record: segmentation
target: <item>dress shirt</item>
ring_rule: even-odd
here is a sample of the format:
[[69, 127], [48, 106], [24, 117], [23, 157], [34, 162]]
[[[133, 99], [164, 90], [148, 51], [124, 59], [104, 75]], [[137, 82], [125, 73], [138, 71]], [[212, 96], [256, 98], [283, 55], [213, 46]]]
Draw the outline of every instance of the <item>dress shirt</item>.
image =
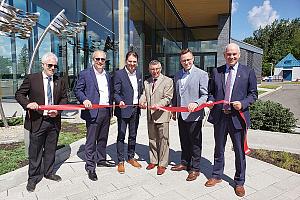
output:
[[[44, 72], [44, 71], [42, 72], [43, 80], [44, 96], [45, 101], [44, 104], [44, 105], [48, 105], [48, 97], [47, 93], [48, 83], [48, 77]], [[53, 76], [51, 76], [50, 87], [51, 85], [52, 99], [52, 106], [54, 103], [53, 100], [54, 102], [53, 89], [54, 89], [53, 86]], [[45, 110], [44, 109], [43, 115], [47, 116], [47, 112], [49, 111]]]
[[106, 71], [104, 70], [100, 73], [93, 67], [96, 76], [99, 92], [99, 105], [109, 105], [109, 97], [108, 84], [106, 76]]
[[136, 70], [132, 73], [129, 72], [125, 66], [125, 69], [127, 73], [130, 80], [131, 84], [133, 88], [134, 93], [133, 98], [133, 104], [138, 104], [138, 85], [137, 81]]
[[183, 91], [184, 87], [185, 89], [185, 84], [189, 77], [192, 69], [194, 66], [193, 64], [191, 68], [191, 69], [187, 71], [186, 71], [183, 69], [182, 68], [183, 75], [180, 81], [180, 96], [182, 95]]
[[[233, 71], [231, 72], [232, 74], [230, 88], [230, 98], [228, 99], [231, 99], [232, 90], [234, 85], [235, 80], [238, 68], [238, 65], [240, 64], [236, 63], [231, 70]], [[226, 83], [229, 72], [229, 66], [230, 65], [226, 64], [225, 80], [225, 84]]]

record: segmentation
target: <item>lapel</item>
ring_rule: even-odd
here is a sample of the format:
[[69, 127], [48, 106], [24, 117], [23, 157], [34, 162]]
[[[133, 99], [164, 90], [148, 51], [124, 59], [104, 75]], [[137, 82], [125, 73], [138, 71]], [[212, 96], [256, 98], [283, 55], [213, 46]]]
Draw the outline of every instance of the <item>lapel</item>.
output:
[[[187, 86], [192, 79], [192, 76], [196, 73], [192, 73], [196, 70], [195, 67], [197, 66], [193, 65], [192, 70], [191, 68], [189, 72], [190, 74], [189, 73], [188, 77], [184, 85], [184, 88], [182, 89], [182, 93], [184, 93], [187, 87]], [[184, 74], [182, 70], [182, 74], [181, 79], [183, 75]]]
[[243, 71], [242, 66], [239, 64], [238, 66], [236, 75], [232, 91], [231, 95], [232, 97], [234, 92], [238, 86], [239, 85], [241, 85], [239, 83], [242, 71]]
[[97, 93], [99, 93], [99, 90], [97, 81], [96, 76], [92, 65], [90, 68], [90, 75], [95, 87], [96, 87]]
[[53, 103], [56, 104], [58, 95], [59, 87], [58, 89], [58, 84], [59, 80], [58, 82], [58, 76], [54, 75], [53, 78], [53, 101], [54, 99]]
[[45, 95], [44, 88], [44, 84], [42, 72], [41, 72], [38, 77], [36, 87], [39, 89], [36, 91], [41, 91], [41, 96], [39, 97], [40, 96], [35, 97], [41, 100], [40, 102], [43, 106], [45, 102]]
[[128, 83], [131, 87], [133, 90], [133, 87], [129, 78], [129, 76], [125, 68], [127, 66], [125, 66], [123, 70], [122, 68], [123, 72], [123, 77], [125, 77], [125, 79], [126, 79]]
[[226, 69], [226, 65], [223, 65], [221, 76], [221, 80], [224, 94], [225, 94], [226, 88], [225, 77]]
[[110, 96], [111, 92], [111, 88], [110, 85], [111, 87], [111, 82], [109, 73], [106, 71], [105, 77], [106, 75], [108, 89], [109, 98], [110, 100], [111, 94]]
[[164, 79], [162, 74], [161, 74], [156, 81], [153, 91], [152, 92], [153, 78], [151, 78], [152, 81], [150, 85], [151, 86], [150, 90], [151, 92], [150, 93], [151, 95], [154, 94], [154, 93], [159, 86], [163, 81], [163, 79]]

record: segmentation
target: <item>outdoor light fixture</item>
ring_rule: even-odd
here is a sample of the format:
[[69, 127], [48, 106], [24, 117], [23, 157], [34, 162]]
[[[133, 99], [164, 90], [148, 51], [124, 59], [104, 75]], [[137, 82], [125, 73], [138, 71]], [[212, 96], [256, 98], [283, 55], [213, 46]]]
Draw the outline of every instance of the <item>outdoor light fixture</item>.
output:
[[29, 13], [5, 3], [5, 0], [2, 0], [1, 4], [0, 5], [0, 35], [11, 37], [15, 36], [22, 39], [26, 39], [30, 37], [33, 28], [38, 20], [40, 14], [38, 12], [36, 13]]

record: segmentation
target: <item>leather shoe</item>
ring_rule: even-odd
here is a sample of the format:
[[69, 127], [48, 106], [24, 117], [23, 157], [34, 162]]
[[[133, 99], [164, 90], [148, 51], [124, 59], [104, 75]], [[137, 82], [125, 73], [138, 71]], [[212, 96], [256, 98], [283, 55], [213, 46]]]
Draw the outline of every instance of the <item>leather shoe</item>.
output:
[[244, 186], [240, 185], [237, 185], [235, 188], [235, 194], [240, 197], [243, 197], [245, 195], [245, 191]]
[[103, 160], [97, 163], [97, 167], [115, 167], [116, 166], [115, 163], [110, 162], [106, 160]]
[[166, 168], [162, 166], [158, 166], [157, 169], [157, 175], [161, 175], [165, 173]]
[[178, 171], [187, 170], [187, 166], [186, 166], [182, 164], [177, 164], [179, 165], [176, 165], [172, 167], [171, 168], [172, 171]]
[[124, 174], [125, 172], [124, 162], [119, 162], [119, 165], [118, 163], [117, 169], [120, 174]]
[[134, 159], [129, 159], [131, 160], [126, 161], [134, 167], [139, 168], [143, 167]]
[[221, 179], [212, 178], [208, 179], [208, 180], [205, 184], [206, 187], [212, 187], [216, 185], [218, 183], [222, 182], [222, 180]]
[[50, 180], [57, 181], [58, 182], [62, 180], [62, 179], [59, 175], [53, 174], [49, 175], [46, 176], [45, 174], [45, 178]]
[[36, 188], [36, 184], [34, 183], [29, 183], [28, 181], [26, 188], [28, 192], [34, 192], [35, 188]]
[[191, 171], [186, 179], [186, 181], [193, 181], [197, 179], [197, 178], [200, 174], [200, 172], [195, 171]]
[[151, 170], [151, 169], [155, 168], [156, 165], [152, 163], [149, 163], [147, 167], [146, 168], [147, 170]]
[[95, 171], [88, 171], [88, 178], [93, 181], [97, 181], [98, 179], [97, 175]]

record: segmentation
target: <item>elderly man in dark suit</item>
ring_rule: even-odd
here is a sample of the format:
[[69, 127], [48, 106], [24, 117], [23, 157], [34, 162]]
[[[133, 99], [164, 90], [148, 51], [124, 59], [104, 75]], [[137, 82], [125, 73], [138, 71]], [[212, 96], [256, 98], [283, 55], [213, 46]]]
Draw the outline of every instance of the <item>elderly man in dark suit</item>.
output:
[[89, 179], [96, 181], [98, 178], [95, 170], [96, 164], [99, 166], [113, 167], [115, 165], [106, 160], [106, 149], [109, 130], [110, 123], [110, 119], [112, 114], [112, 109], [108, 107], [104, 108], [94, 109], [88, 109], [93, 106], [91, 104], [108, 105], [112, 104], [111, 87], [111, 77], [109, 73], [105, 71], [105, 67], [106, 55], [104, 51], [96, 50], [92, 55], [92, 66], [80, 72], [79, 77], [74, 90], [75, 95], [79, 101], [79, 102], [83, 104], [87, 110], [83, 110], [81, 113], [81, 118], [86, 120], [86, 125], [87, 129], [85, 149], [85, 155], [86, 163], [85, 168], [88, 173]]
[[[206, 102], [208, 93], [207, 89], [208, 85], [208, 73], [198, 68], [194, 64], [194, 57], [192, 52], [188, 49], [183, 49], [180, 54], [180, 61], [183, 69], [178, 72], [175, 76], [175, 87], [174, 89], [175, 93], [173, 99], [173, 106], [186, 106], [190, 112], [186, 112], [178, 113], [177, 117], [178, 117], [179, 134], [182, 152], [181, 155], [181, 163], [171, 168], [171, 170], [175, 171], [188, 170], [189, 174], [186, 180], [191, 181], [196, 180], [200, 173], [200, 164], [202, 148], [202, 120], [204, 116], [203, 110], [192, 112], [200, 105]], [[176, 115], [173, 113], [173, 119], [176, 119]]]
[[[115, 108], [115, 115], [117, 116], [118, 126], [117, 146], [118, 166], [118, 172], [122, 174], [125, 173], [124, 158], [124, 143], [127, 126], [129, 126], [128, 147], [127, 153], [128, 159], [128, 163], [137, 168], [141, 168], [141, 165], [134, 159], [137, 131], [140, 116], [139, 99], [142, 93], [142, 77], [141, 72], [136, 69], [138, 62], [138, 53], [131, 51], [126, 54], [126, 66], [122, 69], [115, 72], [114, 81], [114, 95], [115, 103], [120, 106]], [[130, 105], [132, 106], [125, 106]]]
[[[39, 73], [29, 74], [24, 80], [22, 84], [15, 94], [15, 97], [19, 104], [27, 111], [24, 126], [30, 133], [29, 156], [28, 183], [26, 187], [29, 192], [34, 192], [37, 183], [41, 180], [43, 176], [47, 179], [57, 181], [61, 181], [61, 177], [55, 174], [54, 170], [55, 156], [59, 132], [61, 128], [61, 113], [55, 110], [44, 111], [38, 110], [38, 105], [67, 104], [67, 95], [64, 81], [59, 77], [54, 74], [57, 67], [57, 62], [58, 60], [55, 54], [51, 53], [46, 53], [42, 58], [42, 63], [43, 71]], [[43, 168], [44, 172], [41, 172], [41, 168]]]
[[[243, 186], [245, 181], [246, 160], [244, 150], [244, 143], [245, 131], [250, 125], [250, 120], [249, 107], [257, 98], [257, 83], [254, 70], [249, 67], [239, 64], [238, 61], [240, 57], [240, 49], [238, 45], [234, 43], [230, 43], [226, 47], [224, 55], [227, 64], [214, 69], [212, 73], [212, 78], [209, 85], [209, 95], [208, 102], [212, 102], [222, 100], [228, 101], [228, 103], [215, 105], [211, 110], [208, 120], [210, 122], [214, 125], [215, 148], [214, 153], [214, 163], [212, 177], [204, 184], [208, 187], [214, 186], [221, 181], [221, 177], [224, 170], [224, 152], [227, 136], [228, 132], [232, 141], [235, 154], [235, 164], [236, 172], [234, 178], [235, 184], [236, 182], [235, 191], [236, 195], [241, 197], [245, 195], [245, 190]], [[242, 112], [246, 119], [244, 122], [239, 112]]]

